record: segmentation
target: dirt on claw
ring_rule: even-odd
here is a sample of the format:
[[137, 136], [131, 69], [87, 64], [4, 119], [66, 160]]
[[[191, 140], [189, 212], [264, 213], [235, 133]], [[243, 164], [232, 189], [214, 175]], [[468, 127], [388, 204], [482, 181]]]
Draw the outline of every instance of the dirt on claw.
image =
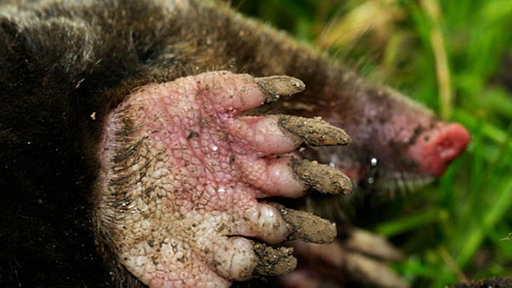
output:
[[265, 102], [270, 103], [274, 102], [280, 99], [280, 96], [290, 96], [299, 92], [303, 91], [305, 88], [305, 84], [298, 79], [292, 77], [286, 76], [271, 76], [269, 77], [255, 78], [255, 81], [267, 95]]
[[274, 248], [264, 244], [260, 243], [256, 243], [254, 246], [254, 250], [260, 260], [254, 271], [255, 275], [267, 276], [271, 276], [284, 275], [289, 273], [294, 270], [297, 265], [297, 259], [293, 255], [293, 248], [288, 247], [284, 247]]
[[327, 220], [307, 212], [289, 209], [282, 205], [278, 204], [273, 204], [278, 210], [283, 218], [292, 228], [293, 233], [288, 236], [288, 240], [301, 240], [307, 242], [321, 244], [333, 243], [337, 233], [335, 224]]
[[322, 165], [315, 161], [310, 161], [305, 159], [299, 160], [295, 158], [292, 162], [292, 168], [296, 175], [314, 190], [326, 194], [348, 194], [352, 191], [353, 187], [350, 179], [338, 170], [330, 169], [328, 166]]
[[351, 143], [350, 137], [341, 129], [330, 125], [319, 117], [313, 118], [294, 117], [286, 115], [282, 115], [279, 119], [279, 126], [302, 138], [308, 146], [328, 146], [347, 145]]

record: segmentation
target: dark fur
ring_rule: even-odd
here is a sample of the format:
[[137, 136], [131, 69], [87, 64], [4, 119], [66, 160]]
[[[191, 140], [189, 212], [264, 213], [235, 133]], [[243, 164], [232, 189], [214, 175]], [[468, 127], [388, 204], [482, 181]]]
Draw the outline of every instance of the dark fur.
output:
[[[111, 287], [112, 269], [106, 269], [100, 256], [109, 254], [97, 252], [91, 219], [93, 188], [96, 175], [96, 147], [105, 114], [114, 107], [135, 87], [152, 82], [170, 81], [178, 77], [213, 70], [227, 70], [250, 73], [255, 76], [281, 74], [295, 76], [307, 83], [309, 89], [297, 100], [312, 106], [311, 115], [323, 109], [314, 96], [332, 97], [333, 93], [352, 95], [360, 93], [375, 93], [376, 88], [367, 87], [348, 73], [324, 58], [294, 43], [284, 35], [244, 19], [222, 6], [190, 4], [197, 12], [194, 18], [171, 13], [163, 6], [149, 1], [105, 0], [87, 4], [80, 1], [58, 1], [0, 7], [0, 231], [0, 287]], [[341, 97], [336, 104], [348, 110], [353, 104], [350, 97]], [[114, 281], [121, 285], [133, 285], [121, 278]]]

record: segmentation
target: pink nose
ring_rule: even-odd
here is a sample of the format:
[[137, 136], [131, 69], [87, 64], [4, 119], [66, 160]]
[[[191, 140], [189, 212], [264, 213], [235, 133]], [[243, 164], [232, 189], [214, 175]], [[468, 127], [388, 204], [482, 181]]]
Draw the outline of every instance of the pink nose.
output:
[[470, 135], [466, 128], [459, 124], [448, 124], [440, 122], [433, 129], [422, 132], [414, 145], [413, 144], [410, 148], [411, 157], [415, 159], [419, 165], [420, 171], [436, 176], [441, 176], [445, 171], [449, 163], [462, 153], [470, 142]]

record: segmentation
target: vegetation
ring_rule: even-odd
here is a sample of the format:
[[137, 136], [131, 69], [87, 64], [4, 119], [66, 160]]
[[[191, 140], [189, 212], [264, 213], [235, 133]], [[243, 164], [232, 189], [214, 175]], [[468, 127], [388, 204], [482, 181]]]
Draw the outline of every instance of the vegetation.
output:
[[394, 266], [414, 287], [442, 287], [467, 279], [477, 279], [487, 277], [511, 276], [512, 268], [512, 182], [512, 0], [348, 0], [344, 1], [330, 0], [260, 0], [231, 1], [241, 11], [269, 22], [273, 25], [287, 30], [298, 39], [323, 49], [352, 66], [368, 77], [387, 83], [434, 110], [443, 119], [460, 122], [469, 129], [472, 135], [472, 142], [466, 154], [454, 164], [442, 179], [422, 191], [397, 197], [392, 203], [385, 222], [364, 223], [367, 229], [389, 237], [404, 251], [408, 252], [408, 260]]

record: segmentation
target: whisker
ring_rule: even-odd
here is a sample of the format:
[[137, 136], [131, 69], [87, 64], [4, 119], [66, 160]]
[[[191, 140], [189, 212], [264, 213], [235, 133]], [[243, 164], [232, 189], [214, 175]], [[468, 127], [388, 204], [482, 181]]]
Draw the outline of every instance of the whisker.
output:
[[389, 172], [385, 173], [382, 173], [373, 186], [376, 191], [384, 194], [391, 198], [395, 198], [399, 192], [402, 196], [408, 194], [413, 193], [424, 187], [434, 181], [434, 177], [422, 174], [403, 173], [397, 172]]

